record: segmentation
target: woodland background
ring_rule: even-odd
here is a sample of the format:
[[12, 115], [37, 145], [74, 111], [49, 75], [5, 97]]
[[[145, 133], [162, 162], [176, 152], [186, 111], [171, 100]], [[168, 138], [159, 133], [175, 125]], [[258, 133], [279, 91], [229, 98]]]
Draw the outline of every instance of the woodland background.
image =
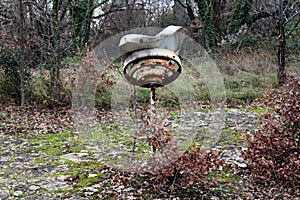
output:
[[[188, 199], [298, 199], [300, 191], [299, 145], [300, 125], [300, 84], [299, 80], [300, 62], [300, 0], [294, 0], [101, 0], [0, 0], [0, 182], [0, 199], [17, 198], [42, 199], [118, 199], [122, 198], [143, 199], [167, 198]], [[152, 27], [165, 27], [172, 24], [182, 26], [187, 34], [204, 47], [216, 63], [223, 77], [226, 91], [225, 108], [227, 125], [221, 130], [217, 143], [218, 149], [204, 149], [199, 145], [192, 145], [177, 160], [163, 168], [139, 174], [117, 170], [94, 159], [93, 153], [83, 146], [74, 125], [72, 110], [72, 93], [77, 75], [80, 66], [93, 66], [93, 58], [89, 53], [93, 48], [110, 37], [121, 32], [135, 28]], [[110, 110], [112, 86], [116, 83], [109, 72], [104, 71], [99, 77], [96, 88], [96, 95], [91, 99], [95, 104], [97, 117], [106, 144], [117, 140], [119, 145], [135, 139], [120, 125], [118, 120], [113, 120]], [[200, 116], [208, 118], [217, 111], [210, 108], [210, 96], [205, 84], [200, 81], [196, 93], [199, 107], [195, 112]], [[170, 112], [165, 117], [174, 124], [181, 117], [176, 100], [166, 93], [161, 101], [165, 107], [170, 108]], [[164, 145], [172, 143], [171, 137], [176, 132], [165, 132], [166, 125], [157, 120], [155, 139]], [[149, 104], [149, 92], [140, 90], [136, 101]], [[123, 62], [117, 59], [109, 69], [120, 71]], [[149, 140], [147, 144], [142, 144], [143, 149], [151, 153], [155, 144]], [[71, 155], [87, 155], [88, 159], [65, 160]], [[141, 133], [152, 127], [153, 123], [146, 123]], [[230, 153], [229, 159], [233, 159], [234, 164], [226, 162], [226, 154]], [[195, 144], [201, 141], [201, 130], [194, 130], [200, 135]], [[56, 188], [61, 184], [67, 188]]]
[[[58, 104], [70, 105], [75, 69], [85, 56], [88, 51], [112, 35], [129, 29], [145, 27], [165, 27], [171, 24], [183, 26], [186, 32], [206, 49], [216, 61], [223, 75], [227, 92], [227, 103], [242, 104], [251, 102], [262, 94], [268, 85], [282, 85], [285, 81], [286, 72], [297, 73], [299, 69], [300, 32], [299, 28], [300, 16], [300, 2], [296, 0], [282, 0], [278, 1], [268, 0], [215, 0], [211, 1], [205, 0], [107, 0], [100, 1], [90, 0], [1, 0], [0, 5], [0, 67], [0, 103], [12, 103], [23, 106], [35, 104], [51, 106]], [[109, 96], [109, 89], [104, 82], [99, 84], [98, 96]], [[109, 103], [109, 97], [98, 101], [103, 106]], [[199, 92], [199, 99], [207, 99], [205, 92]]]

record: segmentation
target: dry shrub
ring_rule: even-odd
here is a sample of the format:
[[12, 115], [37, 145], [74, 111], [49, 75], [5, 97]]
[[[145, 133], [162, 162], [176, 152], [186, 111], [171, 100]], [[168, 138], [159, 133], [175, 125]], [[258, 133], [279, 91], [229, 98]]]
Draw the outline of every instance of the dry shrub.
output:
[[115, 179], [116, 181], [120, 181], [125, 187], [133, 187], [135, 192], [134, 196], [139, 196], [139, 200], [141, 196], [156, 198], [168, 199], [172, 196], [178, 196], [185, 199], [198, 198], [217, 186], [218, 182], [217, 178], [208, 180], [206, 178], [209, 173], [224, 165], [223, 161], [218, 160], [219, 154], [215, 152], [201, 150], [203, 149], [195, 148], [186, 152], [175, 161], [164, 167], [155, 169], [145, 173], [137, 174], [125, 172], [119, 172]]
[[209, 179], [206, 178], [209, 173], [213, 170], [220, 167], [220, 165], [224, 166], [224, 162], [218, 160], [219, 155], [218, 153], [197, 148], [193, 148], [183, 154], [177, 160], [162, 168], [154, 169], [148, 172], [141, 173], [137, 173], [125, 171], [120, 171], [107, 166], [100, 167], [97, 171], [105, 172], [109, 172], [110, 181], [111, 185], [103, 188], [104, 190], [99, 194], [99, 198], [104, 199], [181, 199], [199, 199], [205, 196], [208, 197], [211, 195], [215, 196], [211, 191], [218, 186], [219, 181], [217, 178]]
[[157, 189], [166, 191], [168, 190], [172, 191], [177, 190], [187, 189], [193, 186], [201, 186], [209, 184], [213, 184], [213, 182], [207, 183], [206, 176], [210, 171], [215, 170], [220, 166], [224, 164], [223, 160], [218, 160], [219, 153], [211, 151], [207, 151], [198, 148], [194, 148], [187, 151], [181, 156], [172, 164], [161, 169], [155, 169], [150, 172], [150, 179], [153, 185]]
[[[148, 144], [151, 146], [155, 156], [151, 158], [148, 161], [153, 168], [142, 175], [143, 179], [147, 180], [151, 183], [146, 187], [152, 192], [163, 195], [173, 194], [177, 194], [181, 191], [185, 191], [186, 195], [191, 195], [195, 190], [203, 188], [205, 186], [215, 185], [218, 181], [213, 179], [208, 181], [206, 177], [210, 172], [216, 170], [221, 166], [225, 165], [224, 161], [219, 159], [220, 152], [202, 149], [202, 148], [192, 146], [182, 154], [180, 156], [178, 147], [168, 131], [169, 129], [168, 125], [165, 121], [160, 119], [154, 110], [151, 111], [151, 107], [144, 106], [142, 110], [146, 111], [145, 116], [139, 116], [143, 123], [140, 128], [140, 132], [136, 133], [136, 136], [141, 135], [148, 135]], [[156, 154], [159, 153], [165, 158], [161, 158], [160, 162], [164, 162], [163, 165], [157, 163]], [[163, 113], [163, 117], [167, 117], [168, 113]]]
[[263, 76], [267, 76], [271, 73], [275, 73], [277, 68], [276, 54], [266, 51], [261, 51], [249, 49], [247, 50], [245, 49], [240, 51], [226, 51], [223, 57], [219, 59], [220, 68], [224, 74], [227, 74], [235, 77], [236, 78], [240, 78], [246, 76], [257, 76], [261, 75]]
[[260, 119], [262, 124], [261, 129], [255, 132], [253, 136], [248, 135], [246, 139], [248, 147], [248, 149], [243, 153], [248, 162], [252, 177], [259, 182], [262, 182], [269, 185], [272, 185], [280, 183], [284, 186], [289, 187], [300, 185], [300, 161], [299, 148], [300, 126], [300, 82], [296, 79], [289, 79], [285, 87], [281, 88], [276, 93], [276, 90], [269, 89], [261, 99], [264, 103], [263, 106], [274, 108], [275, 112], [263, 114]]

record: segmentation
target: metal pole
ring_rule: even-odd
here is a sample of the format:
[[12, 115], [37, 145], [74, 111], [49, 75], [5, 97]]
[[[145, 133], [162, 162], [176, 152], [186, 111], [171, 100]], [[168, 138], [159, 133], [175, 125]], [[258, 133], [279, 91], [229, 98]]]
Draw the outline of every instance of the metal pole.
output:
[[[136, 88], [137, 87], [133, 86], [133, 95], [132, 104], [134, 111], [134, 119], [135, 129], [136, 131], [138, 127], [137, 116], [137, 109], [136, 94]], [[134, 135], [133, 147], [132, 151], [135, 152], [136, 144], [136, 136]]]
[[[150, 102], [150, 127], [152, 127], [152, 138], [157, 132], [157, 127], [155, 122], [156, 116], [155, 117], [156, 113], [156, 105], [155, 107], [156, 99], [156, 92], [155, 94], [156, 87], [155, 85], [151, 85]], [[153, 149], [152, 149], [154, 153], [156, 152], [156, 148], [154, 146]]]
[[155, 110], [156, 96], [156, 87], [157, 86], [153, 85], [151, 87], [151, 92], [150, 97], [151, 95], [151, 102], [150, 100], [151, 104], [151, 108], [153, 108], [153, 114], [156, 114]]

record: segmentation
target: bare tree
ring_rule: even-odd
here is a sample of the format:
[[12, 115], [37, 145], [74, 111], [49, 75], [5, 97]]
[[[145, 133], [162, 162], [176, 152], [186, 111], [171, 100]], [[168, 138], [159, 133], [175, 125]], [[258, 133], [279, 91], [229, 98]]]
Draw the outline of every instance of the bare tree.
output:
[[1, 59], [2, 64], [9, 70], [6, 70], [6, 73], [13, 72], [7, 75], [16, 80], [14, 83], [16, 86], [12, 85], [11, 87], [17, 87], [15, 88], [17, 95], [15, 98], [17, 102], [20, 106], [24, 106], [26, 101], [26, 92], [28, 92], [28, 88], [27, 88], [30, 75], [29, 69], [35, 65], [37, 61], [35, 57], [39, 54], [31, 48], [33, 48], [36, 46], [35, 37], [36, 39], [36, 34], [32, 31], [34, 28], [33, 24], [34, 24], [31, 12], [31, 5], [21, 0], [14, 0], [16, 1], [2, 2], [2, 4], [4, 7], [2, 15], [1, 32], [3, 43], [1, 50], [1, 54], [4, 55], [4, 59], [10, 53], [9, 60]]
[[[279, 38], [278, 59], [278, 64], [279, 66], [277, 75], [278, 83], [279, 85], [283, 85], [286, 81], [285, 66], [285, 53], [286, 37], [287, 37], [292, 34], [291, 33], [297, 29], [299, 29], [300, 17], [300, 1], [289, 1], [279, 0], [279, 5], [278, 3], [279, 11]], [[296, 20], [296, 22], [292, 28], [286, 34], [286, 26], [294, 20]]]
[[178, 25], [187, 26], [188, 20], [185, 8], [184, 9], [176, 2], [171, 1], [167, 0], [127, 0], [125, 1], [113, 0], [98, 6], [96, 10], [98, 14], [94, 13], [93, 20], [94, 18], [94, 25], [93, 32], [98, 39], [102, 40], [112, 35], [129, 29], [147, 27], [151, 26], [156, 27], [164, 27], [171, 24]]
[[292, 35], [294, 31], [300, 28], [299, 23], [300, 25], [300, 1], [290, 0], [277, 0], [279, 1], [269, 0], [266, 1], [262, 0], [256, 0], [253, 6], [253, 10], [266, 16], [271, 16], [277, 21], [278, 25], [278, 30], [279, 34], [278, 38], [279, 40], [278, 55], [278, 69], [277, 74], [278, 84], [281, 85], [286, 82], [285, 64], [286, 53], [285, 55], [286, 47], [286, 38]]
[[18, 77], [20, 80], [19, 88], [20, 94], [20, 105], [24, 105], [26, 101], [25, 97], [27, 89], [29, 95], [32, 91], [28, 88], [31, 84], [27, 76], [31, 69], [36, 68], [42, 68], [50, 71], [50, 78], [49, 82], [44, 84], [48, 85], [49, 96], [45, 97], [48, 100], [54, 102], [59, 102], [62, 94], [59, 81], [60, 79], [60, 69], [62, 66], [63, 59], [74, 54], [74, 50], [72, 48], [74, 41], [72, 37], [72, 24], [68, 13], [69, 7], [68, 1], [53, 1], [52, 4], [47, 1], [34, 1], [12, 0], [6, 2], [0, 9], [5, 11], [1, 16], [3, 20], [1, 24], [2, 27], [1, 34], [5, 36], [3, 40], [5, 47], [0, 50], [9, 49], [14, 53], [17, 64]]

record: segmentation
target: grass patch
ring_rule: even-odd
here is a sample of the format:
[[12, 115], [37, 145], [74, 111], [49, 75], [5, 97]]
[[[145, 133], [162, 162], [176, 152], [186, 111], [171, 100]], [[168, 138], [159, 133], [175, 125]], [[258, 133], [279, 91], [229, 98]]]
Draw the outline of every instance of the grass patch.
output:
[[[237, 77], [227, 76], [224, 81], [225, 82], [227, 101], [230, 104], [236, 105], [239, 104], [249, 104], [264, 94], [268, 84], [264, 81], [264, 77], [259, 75], [244, 75], [240, 77]], [[273, 79], [269, 84], [274, 85], [276, 85], [276, 83]]]
[[227, 103], [233, 106], [238, 105], [243, 105], [251, 103], [263, 94], [269, 85], [276, 87], [277, 85], [276, 72], [277, 74], [277, 60], [276, 55], [271, 52], [254, 50], [246, 50], [242, 51], [228, 51], [221, 56], [218, 60], [218, 64], [222, 75], [224, 79], [224, 83], [226, 90]]

